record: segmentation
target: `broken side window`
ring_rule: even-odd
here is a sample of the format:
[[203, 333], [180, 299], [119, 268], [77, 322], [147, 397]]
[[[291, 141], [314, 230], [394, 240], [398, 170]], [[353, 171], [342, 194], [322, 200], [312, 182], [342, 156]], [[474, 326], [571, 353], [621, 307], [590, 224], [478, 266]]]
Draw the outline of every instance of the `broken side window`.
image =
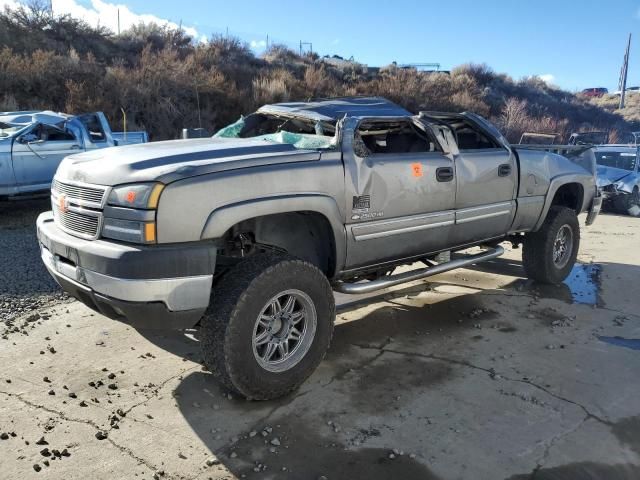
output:
[[407, 119], [408, 120], [380, 121], [364, 121], [359, 126], [354, 139], [354, 148], [356, 155], [362, 157], [374, 154], [394, 154], [442, 151], [439, 145], [431, 132], [426, 130]]
[[74, 141], [75, 139], [74, 135], [67, 131], [52, 125], [48, 125], [40, 124], [34, 133], [37, 135], [38, 139], [46, 142], [51, 141]]
[[493, 139], [480, 130], [475, 125], [465, 120], [461, 119], [455, 121], [447, 122], [457, 140], [459, 151], [470, 150], [491, 149], [502, 148]]

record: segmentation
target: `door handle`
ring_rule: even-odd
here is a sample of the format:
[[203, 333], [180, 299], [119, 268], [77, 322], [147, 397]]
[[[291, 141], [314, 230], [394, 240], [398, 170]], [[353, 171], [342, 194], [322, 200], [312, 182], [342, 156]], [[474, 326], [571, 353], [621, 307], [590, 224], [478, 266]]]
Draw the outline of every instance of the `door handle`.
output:
[[512, 169], [510, 164], [503, 164], [498, 167], [498, 175], [501, 177], [505, 177], [510, 175]]
[[80, 149], [80, 145], [76, 144], [74, 144], [70, 146], [70, 149]]
[[453, 180], [454, 176], [453, 168], [451, 167], [441, 167], [436, 169], [436, 178], [438, 182], [448, 182]]

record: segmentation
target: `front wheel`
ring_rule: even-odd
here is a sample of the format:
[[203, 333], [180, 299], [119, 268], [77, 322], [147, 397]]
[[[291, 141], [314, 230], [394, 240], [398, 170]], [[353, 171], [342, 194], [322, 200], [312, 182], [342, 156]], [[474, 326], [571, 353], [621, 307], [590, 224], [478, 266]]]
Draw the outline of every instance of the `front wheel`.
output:
[[249, 399], [266, 400], [282, 396], [294, 390], [310, 376], [325, 355], [331, 341], [335, 311], [333, 292], [327, 279], [321, 271], [311, 264], [286, 255], [268, 253], [249, 257], [227, 272], [214, 290], [211, 304], [201, 323], [201, 338], [205, 363], [226, 387]]
[[536, 232], [530, 232], [525, 236], [523, 250], [523, 264], [528, 277], [541, 283], [552, 284], [561, 283], [570, 273], [575, 263], [579, 248], [580, 240], [580, 231], [577, 216], [574, 210], [566, 207], [556, 206], [550, 208], [547, 216], [541, 228]]
[[616, 205], [619, 212], [628, 214], [635, 217], [640, 216], [640, 191], [636, 186], [631, 193], [627, 195], [620, 195], [615, 198]]

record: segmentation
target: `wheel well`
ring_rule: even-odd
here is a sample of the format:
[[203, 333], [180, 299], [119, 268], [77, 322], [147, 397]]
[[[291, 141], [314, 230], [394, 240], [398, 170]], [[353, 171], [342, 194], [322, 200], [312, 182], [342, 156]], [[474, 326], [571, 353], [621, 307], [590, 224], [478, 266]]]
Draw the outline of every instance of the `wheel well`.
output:
[[328, 219], [320, 213], [309, 211], [300, 211], [254, 217], [238, 223], [229, 229], [223, 236], [224, 245], [222, 255], [227, 258], [241, 257], [256, 251], [269, 249], [284, 251], [291, 255], [314, 264], [329, 277], [335, 275], [336, 261], [336, 248], [334, 236]]
[[569, 184], [562, 185], [556, 192], [552, 202], [550, 206], [565, 206], [574, 210], [578, 214], [581, 212], [584, 195], [582, 184], [576, 183], [567, 183]]

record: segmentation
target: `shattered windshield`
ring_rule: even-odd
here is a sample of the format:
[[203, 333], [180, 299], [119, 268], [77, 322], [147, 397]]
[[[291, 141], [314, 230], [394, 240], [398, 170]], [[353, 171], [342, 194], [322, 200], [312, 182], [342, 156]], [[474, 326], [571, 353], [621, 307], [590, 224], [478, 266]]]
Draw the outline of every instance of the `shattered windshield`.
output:
[[19, 126], [9, 124], [2, 122], [0, 122], [0, 138], [12, 136], [13, 135], [24, 127], [24, 125], [17, 125]]
[[288, 144], [300, 149], [327, 149], [334, 148], [336, 144], [335, 129], [335, 122], [314, 120], [309, 118], [261, 113], [255, 113], [246, 117], [242, 117], [238, 121], [219, 130], [213, 137], [220, 138], [253, 138], [275, 143]]
[[596, 161], [598, 165], [632, 171], [635, 169], [637, 158], [637, 154], [628, 152], [596, 152]]

